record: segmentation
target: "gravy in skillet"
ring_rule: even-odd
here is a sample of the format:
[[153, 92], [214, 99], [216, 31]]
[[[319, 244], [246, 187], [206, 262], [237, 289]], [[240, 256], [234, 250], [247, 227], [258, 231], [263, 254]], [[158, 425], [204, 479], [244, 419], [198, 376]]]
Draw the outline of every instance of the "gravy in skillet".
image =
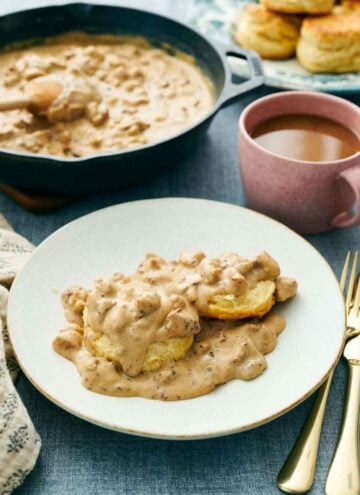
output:
[[[0, 113], [0, 147], [16, 150], [67, 157], [79, 157], [103, 152], [123, 150], [151, 143], [173, 135], [199, 120], [210, 110], [214, 102], [210, 80], [202, 72], [191, 57], [184, 53], [152, 47], [144, 38], [106, 35], [89, 35], [82, 33], [70, 33], [47, 39], [42, 44], [20, 49], [9, 47], [0, 53], [0, 97], [22, 93], [30, 81], [39, 78], [51, 78], [60, 81], [64, 86], [64, 94], [60, 94], [49, 109], [46, 120], [34, 115], [25, 109]], [[72, 108], [83, 95], [89, 100], [80, 118], [71, 118], [78, 113], [76, 108]], [[81, 92], [92, 93], [89, 98]]]

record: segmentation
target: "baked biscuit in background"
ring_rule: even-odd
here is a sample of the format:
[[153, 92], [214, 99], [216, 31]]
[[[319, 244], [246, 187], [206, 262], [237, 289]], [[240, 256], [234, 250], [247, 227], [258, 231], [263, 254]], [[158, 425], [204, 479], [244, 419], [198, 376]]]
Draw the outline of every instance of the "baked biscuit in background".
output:
[[318, 73], [327, 72], [342, 73], [347, 72], [360, 71], [360, 16], [358, 11], [343, 13], [334, 13], [326, 16], [312, 17], [305, 19], [302, 25], [300, 39], [297, 48], [297, 55], [299, 63], [309, 71]]
[[234, 32], [233, 36], [235, 41], [243, 47], [247, 49], [255, 50], [263, 59], [286, 59], [292, 57], [295, 53], [301, 25], [301, 19], [296, 16], [286, 15], [273, 12], [266, 9], [263, 5], [253, 4], [247, 4], [238, 16], [235, 22]]
[[343, 13], [356, 12], [360, 14], [360, 0], [343, 0], [340, 5], [336, 5], [333, 10], [332, 12], [337, 14], [339, 13]]
[[277, 12], [292, 14], [323, 14], [330, 13], [334, 5], [335, 0], [261, 0], [262, 4], [267, 8]]

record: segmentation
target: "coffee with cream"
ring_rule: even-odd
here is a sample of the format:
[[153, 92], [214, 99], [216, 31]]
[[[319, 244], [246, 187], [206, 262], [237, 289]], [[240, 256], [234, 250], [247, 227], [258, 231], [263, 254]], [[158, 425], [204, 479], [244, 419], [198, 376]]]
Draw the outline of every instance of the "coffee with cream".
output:
[[292, 159], [313, 162], [324, 162], [344, 159], [355, 154], [360, 151], [360, 139], [352, 130], [332, 120], [322, 117], [312, 115], [298, 114], [290, 114], [274, 117], [261, 123], [252, 131], [251, 135], [258, 145], [273, 153]]

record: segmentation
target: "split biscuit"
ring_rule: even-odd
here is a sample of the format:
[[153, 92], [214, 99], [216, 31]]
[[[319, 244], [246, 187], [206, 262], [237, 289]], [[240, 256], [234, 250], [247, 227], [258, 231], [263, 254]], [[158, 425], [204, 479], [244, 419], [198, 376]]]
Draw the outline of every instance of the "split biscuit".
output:
[[231, 294], [227, 295], [218, 295], [210, 302], [207, 315], [208, 317], [227, 320], [235, 320], [256, 317], [260, 318], [269, 312], [275, 303], [275, 291], [276, 287], [274, 281], [267, 280], [258, 282], [256, 286], [248, 291], [243, 296], [235, 296]]
[[263, 5], [251, 4], [247, 4], [241, 12], [236, 21], [236, 26], [234, 32], [234, 40], [243, 47], [248, 49], [255, 50], [263, 59], [286, 59], [291, 57], [295, 54], [297, 41], [298, 41], [301, 22], [300, 17], [280, 14], [267, 10]]
[[[190, 336], [169, 338], [163, 341], [155, 342], [151, 343], [145, 355], [142, 367], [142, 371], [146, 372], [159, 370], [165, 364], [183, 359], [193, 343], [194, 337]], [[102, 357], [116, 363], [121, 366], [121, 362], [119, 361], [118, 350], [111, 340], [111, 338], [105, 334], [94, 334], [89, 328], [85, 328], [84, 343], [91, 354], [98, 357]]]
[[297, 56], [300, 64], [309, 71], [318, 73], [331, 72], [340, 73], [356, 71], [360, 71], [360, 18], [359, 11], [354, 11], [345, 13], [337, 13], [325, 16], [308, 18], [303, 22], [300, 38], [297, 48]]

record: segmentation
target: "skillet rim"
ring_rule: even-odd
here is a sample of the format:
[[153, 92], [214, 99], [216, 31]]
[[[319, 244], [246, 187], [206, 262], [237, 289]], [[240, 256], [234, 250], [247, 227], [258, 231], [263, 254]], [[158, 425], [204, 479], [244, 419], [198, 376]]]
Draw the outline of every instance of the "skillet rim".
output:
[[[182, 28], [192, 32], [208, 44], [220, 59], [224, 76], [224, 81], [223, 86], [214, 103], [213, 107], [201, 119], [196, 121], [178, 132], [169, 136], [151, 143], [124, 150], [104, 152], [82, 157], [70, 157], [64, 158], [54, 155], [21, 151], [17, 151], [0, 147], [0, 158], [23, 158], [29, 160], [36, 160], [38, 165], [50, 165], [69, 166], [76, 166], [84, 163], [97, 161], [99, 159], [103, 159], [127, 156], [139, 152], [147, 152], [158, 146], [165, 144], [193, 130], [214, 116], [221, 108], [224, 103], [222, 97], [231, 79], [231, 70], [226, 61], [226, 56], [219, 47], [197, 29], [183, 22], [166, 15], [135, 7], [110, 4], [96, 3], [85, 1], [78, 1], [66, 3], [58, 3], [26, 9], [20, 9], [0, 16], [0, 25], [8, 17], [24, 13], [34, 13], [40, 10], [64, 9], [93, 7], [108, 8], [119, 10], [126, 10], [159, 18], [178, 25]], [[0, 46], [0, 50], [6, 45]], [[65, 30], [63, 33], [70, 32]]]

